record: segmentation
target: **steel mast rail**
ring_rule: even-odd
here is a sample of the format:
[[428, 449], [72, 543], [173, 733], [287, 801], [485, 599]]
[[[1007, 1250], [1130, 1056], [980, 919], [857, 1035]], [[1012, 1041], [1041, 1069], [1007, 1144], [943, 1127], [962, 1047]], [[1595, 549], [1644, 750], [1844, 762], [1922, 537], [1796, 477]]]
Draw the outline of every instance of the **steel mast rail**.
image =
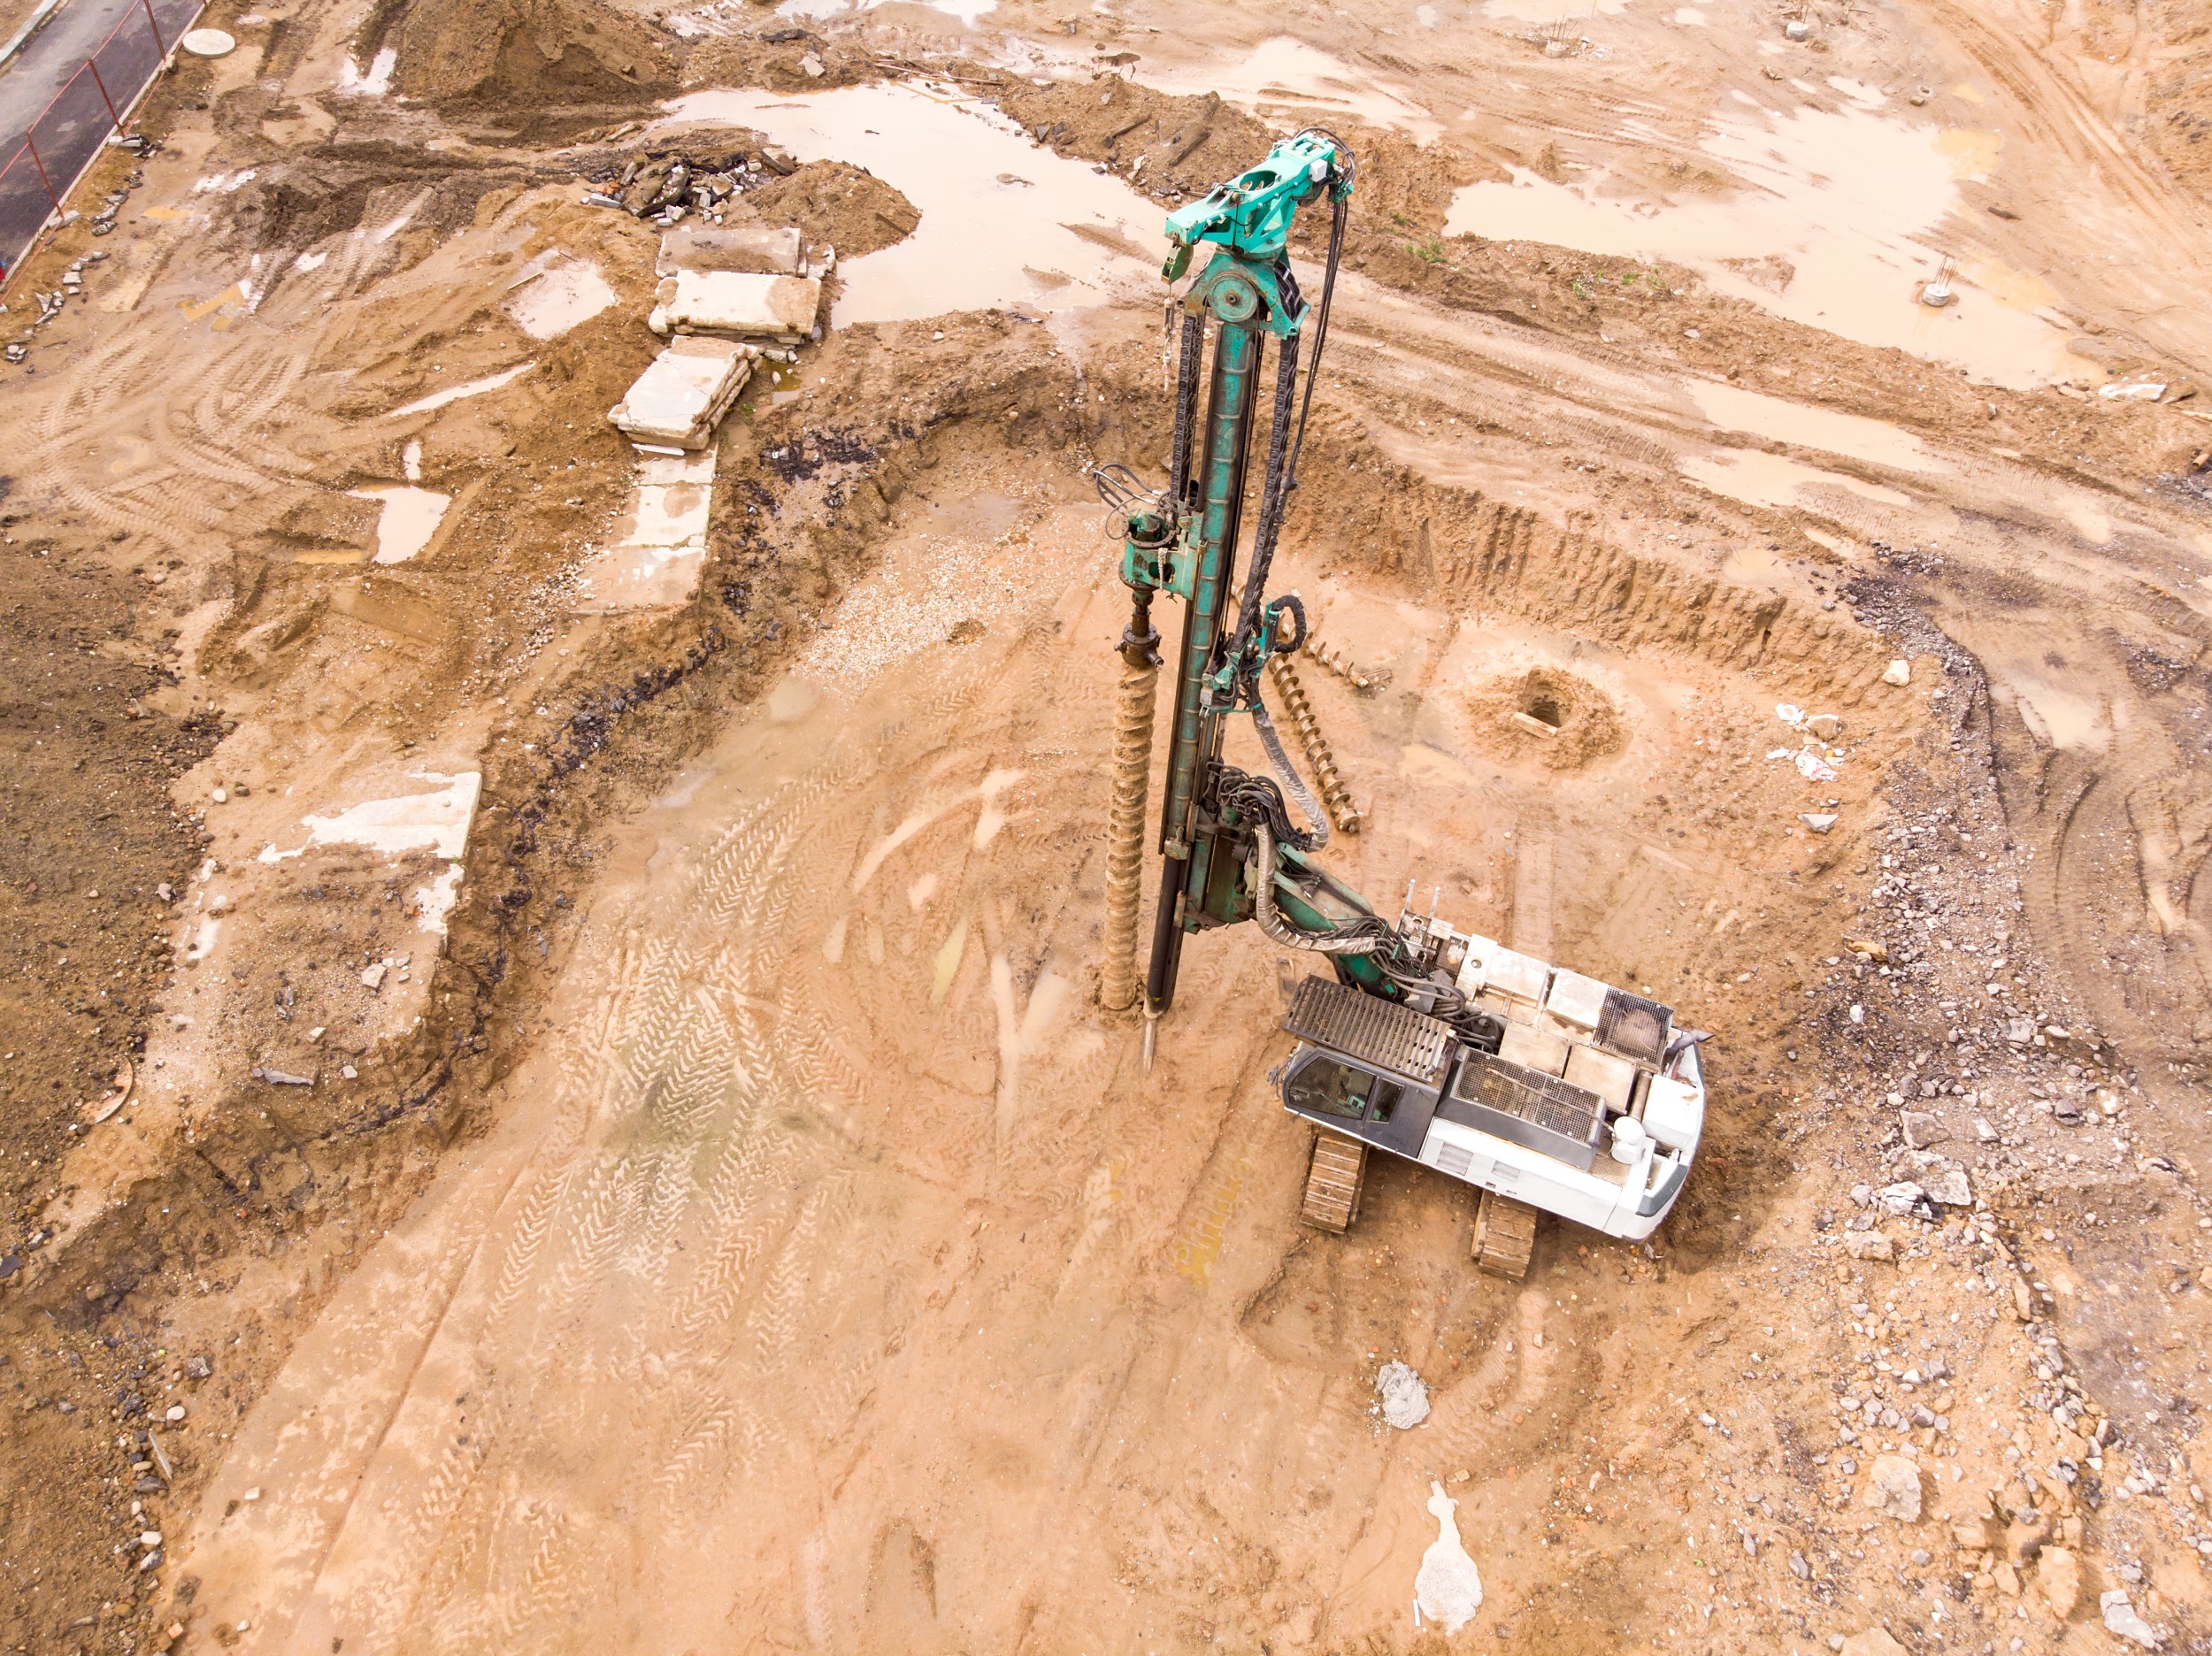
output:
[[[1291, 768], [1260, 696], [1261, 671], [1270, 655], [1294, 650], [1304, 640], [1305, 617], [1295, 597], [1266, 600], [1267, 574], [1292, 493], [1339, 264], [1356, 163], [1340, 138], [1314, 127], [1277, 142], [1261, 164], [1168, 217], [1167, 280], [1180, 280], [1202, 243], [1212, 252], [1179, 302], [1183, 315], [1168, 485], [1148, 491], [1125, 465], [1101, 469], [1100, 494], [1125, 517], [1122, 577], [1133, 592], [1133, 618], [1123, 641], [1125, 696], [1148, 696], [1158, 656], [1149, 610], [1156, 592], [1186, 601], [1182, 635], [1171, 659], [1175, 689], [1156, 847], [1163, 860], [1143, 1000], [1148, 1060], [1154, 1022], [1172, 1005], [1183, 939], [1188, 932], [1257, 916], [1274, 936], [1283, 917], [1316, 939], [1353, 926], [1336, 949], [1361, 954], [1379, 947], [1366, 904], [1300, 856], [1325, 842], [1328, 819]], [[1279, 341], [1256, 522], [1233, 629], [1228, 614], [1244, 515], [1265, 340]], [[1325, 197], [1333, 212], [1322, 295], [1317, 307], [1302, 300], [1286, 252], [1296, 211]], [[1249, 713], [1282, 782], [1248, 776], [1220, 762], [1226, 718]], [[1115, 832], [1141, 818], [1145, 778], [1117, 778]], [[1110, 867], [1134, 875], [1139, 847], [1110, 847]], [[1210, 331], [1212, 343], [1205, 411], [1200, 418], [1196, 395]], [[1109, 893], [1109, 916], [1134, 912], [1134, 891]], [[1302, 334], [1314, 322], [1302, 401], [1298, 396]], [[1294, 829], [1282, 805], [1286, 788], [1313, 827]], [[1247, 870], [1256, 842], [1271, 855], [1255, 884]], [[1124, 729], [1148, 728], [1148, 714], [1125, 713]], [[1108, 984], [1125, 978], [1126, 962], [1108, 962]]]

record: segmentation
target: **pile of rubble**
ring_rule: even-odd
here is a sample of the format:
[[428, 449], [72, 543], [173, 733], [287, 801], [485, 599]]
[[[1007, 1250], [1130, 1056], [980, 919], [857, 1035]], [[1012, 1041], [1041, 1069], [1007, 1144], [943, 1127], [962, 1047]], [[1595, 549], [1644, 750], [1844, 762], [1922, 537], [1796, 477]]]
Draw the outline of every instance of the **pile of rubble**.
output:
[[664, 235], [656, 269], [661, 279], [648, 326], [671, 341], [610, 413], [609, 418], [643, 451], [664, 453], [703, 449], [761, 359], [794, 363], [799, 344], [818, 340], [823, 278], [834, 264], [834, 249], [824, 249], [818, 263], [810, 260], [795, 227], [743, 226], [672, 228]]
[[771, 178], [791, 174], [797, 163], [786, 152], [770, 146], [755, 156], [735, 151], [717, 158], [690, 158], [677, 151], [634, 158], [618, 171], [610, 168], [592, 179], [603, 187], [586, 195], [587, 203], [618, 209], [670, 228], [694, 213], [713, 223], [721, 222], [726, 203]]
[[608, 416], [644, 453], [677, 454], [703, 449], [761, 360], [795, 363], [798, 345], [819, 340], [823, 280], [834, 265], [834, 249], [824, 248], [810, 257], [796, 227], [712, 223], [677, 227], [681, 211], [668, 205], [672, 192], [685, 192], [693, 202], [716, 202], [731, 172], [697, 175], [679, 158], [633, 166], [623, 175], [636, 190], [632, 211], [667, 224], [655, 268], [660, 279], [648, 326], [670, 341]]
[[71, 297], [83, 298], [84, 271], [88, 265], [104, 261], [108, 256], [104, 251], [94, 251], [74, 261], [65, 270], [59, 288], [50, 291], [35, 291], [32, 295], [39, 311], [17, 338], [4, 347], [5, 360], [12, 364], [22, 364], [28, 356], [28, 345], [38, 329], [59, 315]]

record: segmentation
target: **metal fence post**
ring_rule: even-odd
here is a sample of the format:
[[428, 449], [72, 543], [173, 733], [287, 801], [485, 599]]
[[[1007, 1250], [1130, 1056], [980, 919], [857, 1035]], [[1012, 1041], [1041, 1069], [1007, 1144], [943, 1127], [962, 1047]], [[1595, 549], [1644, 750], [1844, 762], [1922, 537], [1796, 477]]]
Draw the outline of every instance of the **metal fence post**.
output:
[[164, 45], [159, 33], [157, 20], [152, 6], [151, 0], [142, 0], [154, 41], [160, 57], [165, 58], [167, 48]]
[[31, 134], [27, 132], [24, 147], [28, 152], [53, 204], [55, 212], [58, 213], [63, 211], [61, 198], [56, 191], [43, 165], [42, 160], [38, 155]]
[[122, 130], [123, 123], [111, 96], [97, 68], [96, 58], [88, 58], [86, 65], [109, 111], [112, 127], [119, 132]]

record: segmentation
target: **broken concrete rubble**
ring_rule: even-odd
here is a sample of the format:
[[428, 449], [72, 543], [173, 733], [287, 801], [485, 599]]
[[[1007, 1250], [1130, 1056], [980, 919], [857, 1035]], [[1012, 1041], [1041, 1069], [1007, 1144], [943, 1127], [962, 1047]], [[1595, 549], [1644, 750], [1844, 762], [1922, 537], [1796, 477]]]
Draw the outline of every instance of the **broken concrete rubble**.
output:
[[1885, 1453], [1875, 1456], [1862, 1499], [1866, 1507], [1902, 1522], [1916, 1522], [1922, 1515], [1923, 1503], [1919, 1468], [1915, 1462], [1900, 1454]]
[[1376, 1383], [1382, 1418], [1397, 1430], [1410, 1430], [1428, 1418], [1431, 1409], [1427, 1387], [1416, 1370], [1403, 1361], [1394, 1360], [1384, 1365], [1379, 1372]]
[[2126, 1591], [2116, 1588], [2100, 1595], [2101, 1619], [2107, 1630], [2145, 1649], [2157, 1651], [2163, 1644], [2163, 1637], [2147, 1623], [2134, 1608]]

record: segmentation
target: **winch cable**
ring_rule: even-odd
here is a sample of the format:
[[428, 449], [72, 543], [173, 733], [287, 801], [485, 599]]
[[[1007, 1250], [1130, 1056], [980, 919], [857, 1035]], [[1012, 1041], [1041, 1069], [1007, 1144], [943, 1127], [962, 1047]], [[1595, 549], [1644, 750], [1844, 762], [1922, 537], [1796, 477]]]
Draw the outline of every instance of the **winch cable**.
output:
[[1189, 459], [1194, 420], [1203, 334], [1203, 318], [1194, 313], [1185, 314], [1181, 334], [1171, 454], [1171, 479], [1167, 496], [1178, 512], [1188, 508]]
[[[1255, 729], [1274, 771], [1312, 827], [1307, 834], [1286, 833], [1283, 837], [1304, 851], [1317, 851], [1327, 845], [1332, 832], [1327, 814], [1294, 768], [1258, 690], [1255, 686], [1250, 705]], [[1272, 855], [1263, 854], [1263, 867], [1272, 869]]]
[[[1294, 428], [1288, 416], [1296, 391], [1300, 336], [1296, 332], [1285, 338], [1279, 359], [1272, 431], [1251, 561], [1245, 579], [1243, 604], [1229, 655], [1249, 694], [1256, 700], [1256, 664], [1246, 660], [1265, 601], [1266, 580], [1291, 498], [1298, 487], [1296, 475], [1327, 334], [1348, 212], [1348, 200], [1333, 203], [1332, 226], [1321, 297], [1315, 310], [1314, 346], [1304, 368], [1304, 392]], [[1350, 171], [1350, 150], [1325, 129], [1309, 129], [1331, 139]]]
[[[1296, 332], [1285, 338], [1279, 356], [1271, 439], [1252, 556], [1246, 575], [1238, 627], [1225, 657], [1236, 669], [1240, 700], [1250, 709], [1258, 737], [1278, 777], [1313, 827], [1310, 835], [1285, 836], [1304, 851], [1318, 850], [1330, 838], [1330, 818], [1294, 767], [1264, 703], [1258, 680], [1258, 662], [1250, 659], [1250, 646], [1267, 606], [1265, 585], [1291, 496], [1297, 487], [1296, 474], [1325, 340], [1348, 218], [1348, 199], [1340, 197], [1333, 203], [1332, 225], [1321, 297], [1317, 306], [1313, 349], [1306, 365], [1304, 393], [1294, 429], [1289, 412], [1297, 395], [1300, 337]], [[1348, 179], [1354, 165], [1349, 149], [1325, 128], [1308, 129], [1330, 139], [1346, 165]], [[1263, 848], [1262, 867], [1272, 872], [1272, 846]], [[1301, 643], [1305, 629], [1301, 610]]]

